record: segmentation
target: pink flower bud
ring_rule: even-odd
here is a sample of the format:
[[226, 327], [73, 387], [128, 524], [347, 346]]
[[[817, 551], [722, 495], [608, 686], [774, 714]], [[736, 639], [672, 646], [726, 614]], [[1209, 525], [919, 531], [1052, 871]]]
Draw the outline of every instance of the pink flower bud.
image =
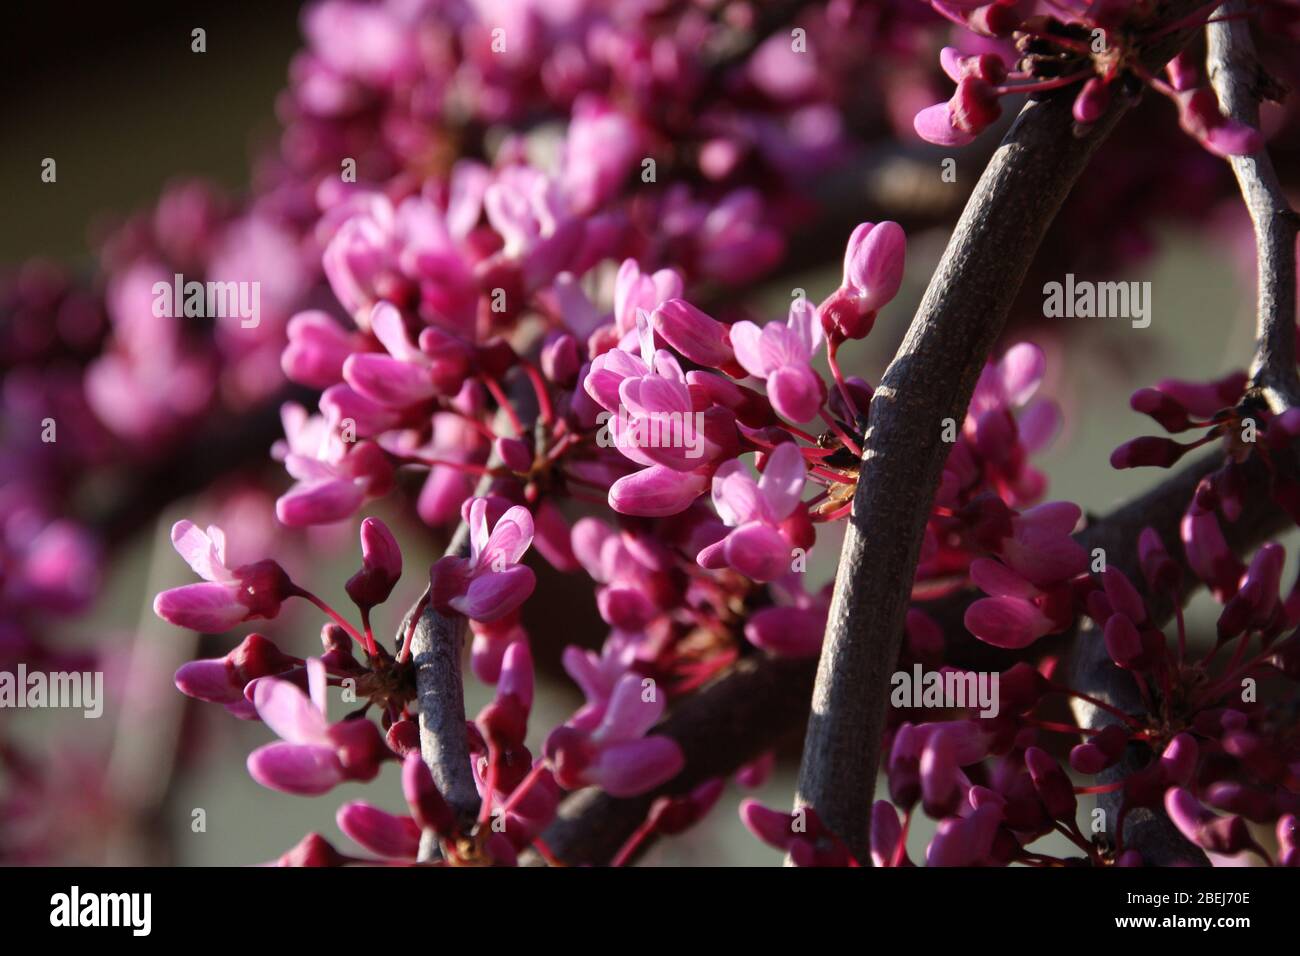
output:
[[358, 607], [368, 609], [386, 601], [401, 575], [402, 565], [402, 555], [396, 541], [387, 527], [377, 518], [370, 517], [363, 520], [360, 529], [362, 553], [362, 568], [347, 581], [345, 587], [349, 596]]

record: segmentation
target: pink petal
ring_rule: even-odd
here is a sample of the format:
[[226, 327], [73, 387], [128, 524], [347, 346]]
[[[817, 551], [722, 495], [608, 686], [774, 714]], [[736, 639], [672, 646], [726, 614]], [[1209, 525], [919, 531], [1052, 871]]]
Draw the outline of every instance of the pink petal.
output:
[[237, 600], [237, 593], [231, 585], [205, 582], [167, 590], [157, 595], [154, 601], [153, 608], [156, 615], [174, 625], [205, 633], [221, 633], [244, 620], [249, 615], [249, 609]]
[[271, 789], [296, 795], [313, 796], [326, 793], [344, 779], [343, 770], [332, 747], [276, 742], [257, 749], [247, 756], [247, 767], [254, 780]]
[[957, 129], [952, 124], [948, 103], [946, 101], [926, 108], [917, 113], [913, 122], [915, 131], [922, 139], [938, 145], [959, 146], [968, 144], [974, 140], [974, 135]]
[[590, 735], [593, 743], [604, 744], [640, 738], [661, 719], [666, 705], [664, 698], [657, 688], [649, 701], [643, 698], [643, 678], [629, 672], [621, 677], [612, 692], [601, 725]]
[[760, 522], [750, 522], [733, 531], [726, 539], [725, 550], [729, 566], [755, 581], [771, 581], [791, 570], [792, 558], [792, 549], [789, 542], [775, 528]]
[[807, 422], [817, 417], [826, 396], [825, 385], [819, 376], [808, 365], [786, 365], [777, 369], [767, 380], [767, 391], [773, 406], [781, 415], [795, 422]]
[[647, 792], [670, 780], [680, 772], [684, 765], [684, 757], [678, 744], [669, 738], [656, 735], [640, 740], [617, 744], [601, 751], [594, 762], [586, 769], [586, 777], [613, 797], [631, 797]]
[[256, 682], [253, 694], [253, 702], [261, 719], [283, 740], [298, 744], [327, 744], [330, 739], [328, 735], [329, 724], [325, 716], [315, 703], [294, 684], [280, 678], [265, 678]]
[[610, 507], [622, 514], [652, 517], [664, 517], [685, 511], [698, 496], [708, 489], [708, 479], [696, 474], [688, 474], [660, 465], [655, 465], [619, 479], [611, 486], [608, 496]]
[[802, 608], [779, 606], [760, 609], [751, 616], [744, 629], [745, 636], [754, 645], [779, 656], [793, 658], [811, 657], [818, 654], [823, 640], [826, 620], [825, 612]]
[[428, 400], [438, 393], [427, 366], [404, 361], [375, 353], [354, 353], [344, 362], [343, 375], [348, 384], [364, 397], [390, 408], [401, 408]]
[[175, 523], [171, 531], [171, 540], [176, 551], [197, 574], [206, 581], [229, 581], [234, 579], [225, 567], [217, 545], [209, 535], [188, 520], [182, 520]]
[[971, 562], [969, 573], [973, 584], [989, 595], [995, 597], [1003, 596], [1030, 599], [1042, 593], [1031, 583], [999, 561], [986, 558], [978, 558]]
[[977, 638], [996, 647], [1015, 649], [1026, 647], [1051, 630], [1051, 622], [1032, 602], [1013, 597], [981, 598], [970, 605], [964, 616], [965, 627]]
[[532, 543], [534, 528], [533, 516], [526, 507], [516, 505], [509, 508], [497, 522], [478, 558], [478, 564], [500, 569], [518, 563]]
[[533, 592], [536, 582], [534, 572], [526, 566], [516, 565], [503, 571], [475, 573], [465, 594], [450, 601], [450, 606], [473, 620], [486, 623], [498, 620], [517, 609]]
[[741, 320], [730, 326], [730, 338], [736, 359], [750, 374], [760, 378], [765, 378], [768, 370], [761, 348], [762, 331], [751, 321]]
[[1044, 374], [1046, 363], [1045, 356], [1041, 349], [1031, 343], [1023, 342], [1010, 348], [999, 361], [997, 368], [1001, 386], [1008, 403], [1014, 407], [1021, 407], [1031, 398], [1038, 387]]
[[394, 815], [362, 801], [354, 801], [341, 806], [336, 815], [336, 821], [340, 829], [349, 837], [365, 849], [384, 858], [415, 859], [418, 853], [421, 834], [421, 829], [411, 817]]
[[343, 520], [354, 514], [364, 501], [364, 493], [357, 483], [349, 479], [331, 479], [307, 484], [299, 484], [276, 500], [276, 514], [281, 523], [293, 527], [332, 523]]

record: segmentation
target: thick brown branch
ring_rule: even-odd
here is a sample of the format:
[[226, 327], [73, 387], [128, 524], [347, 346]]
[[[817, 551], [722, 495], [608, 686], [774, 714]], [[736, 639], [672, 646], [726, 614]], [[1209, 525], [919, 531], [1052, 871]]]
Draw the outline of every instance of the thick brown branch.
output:
[[[1120, 100], [1081, 137], [1076, 131], [1068, 95], [1026, 105], [977, 184], [905, 338], [873, 397], [858, 486], [839, 566], [826, 637], [818, 669], [795, 806], [811, 806], [860, 860], [868, 856], [868, 812], [873, 796], [891, 674], [899, 648], [922, 536], [949, 447], [941, 438], [944, 419], [962, 420], [976, 379], [1000, 333], [1014, 297], [1045, 232], [1078, 176], [1128, 105]], [[1185, 35], [1170, 38], [1168, 47], [1148, 51], [1148, 66], [1160, 66], [1187, 40]], [[1172, 3], [1166, 13], [1172, 21], [1187, 13], [1194, 3]]]
[[867, 813], [873, 794], [891, 672], [898, 654], [922, 534], [950, 446], [941, 440], [944, 419], [961, 420], [977, 377], [996, 340], [1034, 251], [1073, 183], [1116, 118], [1116, 113], [1082, 139], [1075, 137], [1068, 99], [1028, 104], [994, 156], [971, 197], [897, 356], [888, 368], [873, 399], [857, 493], [841, 557], [801, 767], [796, 806], [812, 806], [860, 859], [867, 859]]
[[[1276, 412], [1300, 404], [1300, 383], [1296, 370], [1296, 239], [1300, 218], [1288, 204], [1266, 148], [1249, 155], [1231, 157], [1230, 162], [1253, 223], [1257, 250], [1257, 310], [1256, 349], [1251, 371], [1253, 382]], [[1258, 128], [1261, 90], [1270, 86], [1256, 55], [1248, 20], [1240, 18], [1248, 11], [1244, 0], [1231, 0], [1220, 7], [1219, 16], [1238, 18], [1211, 23], [1207, 28], [1209, 75], [1225, 114], [1237, 121]]]

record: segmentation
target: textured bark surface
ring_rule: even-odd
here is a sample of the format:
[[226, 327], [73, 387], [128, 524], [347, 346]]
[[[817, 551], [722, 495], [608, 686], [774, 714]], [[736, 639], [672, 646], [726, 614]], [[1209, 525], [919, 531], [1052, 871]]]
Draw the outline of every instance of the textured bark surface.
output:
[[[1300, 404], [1300, 384], [1296, 369], [1296, 240], [1300, 217], [1290, 208], [1267, 151], [1262, 148], [1252, 155], [1231, 157], [1230, 163], [1252, 220], [1257, 250], [1257, 313], [1255, 358], [1251, 369], [1253, 380], [1275, 412]], [[1207, 28], [1209, 75], [1225, 114], [1249, 126], [1259, 127], [1259, 101], [1277, 86], [1263, 71], [1255, 52], [1249, 19], [1234, 19], [1210, 24]], [[1247, 12], [1245, 0], [1232, 0], [1220, 7], [1218, 16], [1241, 16]]]

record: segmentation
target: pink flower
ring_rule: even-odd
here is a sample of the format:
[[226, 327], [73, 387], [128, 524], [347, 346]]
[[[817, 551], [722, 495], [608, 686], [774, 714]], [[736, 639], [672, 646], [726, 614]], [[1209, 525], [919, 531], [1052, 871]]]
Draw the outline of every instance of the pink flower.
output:
[[349, 355], [364, 350], [364, 338], [345, 329], [327, 313], [317, 310], [299, 312], [291, 318], [287, 327], [288, 342], [281, 356], [281, 366], [286, 376], [292, 381], [314, 388], [324, 389], [341, 381], [343, 377], [343, 365]]
[[239, 645], [222, 658], [189, 661], [178, 669], [174, 679], [176, 687], [185, 695], [204, 701], [223, 704], [233, 715], [245, 719], [256, 719], [256, 712], [245, 697], [245, 689], [249, 683], [258, 678], [277, 675], [303, 665], [303, 659], [283, 654], [273, 642], [255, 632], [249, 634]]
[[733, 530], [723, 539], [703, 549], [696, 558], [701, 567], [713, 569], [729, 566], [756, 581], [769, 581], [790, 572], [794, 548], [807, 546], [809, 542], [801, 537], [796, 542], [797, 526], [786, 521], [798, 510], [806, 476], [806, 467], [801, 451], [792, 443], [782, 443], [769, 454], [762, 474], [756, 482], [737, 458], [719, 467], [713, 478], [713, 501], [719, 515]]
[[1001, 116], [999, 94], [995, 87], [1006, 78], [1006, 67], [1000, 57], [990, 54], [962, 58], [954, 47], [945, 47], [941, 52], [940, 61], [944, 70], [958, 85], [949, 102], [928, 107], [917, 114], [914, 121], [915, 130], [921, 138], [938, 145], [955, 146], [966, 145]]
[[636, 663], [640, 644], [638, 635], [615, 629], [608, 635], [599, 652], [575, 646], [567, 646], [562, 655], [562, 663], [566, 672], [582, 690], [587, 703], [567, 723], [588, 731], [600, 723], [614, 689], [622, 678], [630, 672]]
[[744, 188], [727, 193], [705, 216], [695, 237], [698, 268], [705, 274], [727, 284], [738, 285], [757, 278], [779, 261], [785, 246], [781, 233], [764, 222], [763, 199], [756, 189]]
[[[976, 454], [978, 464], [983, 466], [985, 478], [994, 484], [1001, 496], [1017, 507], [1040, 499], [1046, 484], [1045, 476], [1027, 463], [1027, 456], [1046, 447], [1059, 427], [1060, 411], [1055, 402], [1045, 398], [1034, 398], [1043, 379], [1046, 361], [1041, 349], [1030, 343], [1020, 343], [1009, 348], [999, 361], [986, 364], [976, 384], [963, 426], [962, 436]], [[955, 454], [949, 464], [958, 485], [968, 484], [972, 476], [961, 473], [962, 461]]]
[[847, 848], [822, 822], [813, 807], [804, 807], [790, 814], [770, 809], [753, 799], [746, 799], [740, 804], [739, 811], [743, 823], [759, 840], [788, 854], [796, 866], [804, 867], [825, 866], [857, 866]]
[[347, 358], [342, 367], [343, 378], [361, 395], [383, 406], [400, 408], [424, 402], [438, 395], [453, 396], [460, 390], [469, 372], [473, 356], [470, 350], [461, 340], [435, 327], [427, 327], [421, 332], [419, 349], [411, 342], [401, 313], [390, 303], [381, 301], [375, 304], [369, 315], [369, 328], [387, 351], [387, 355], [371, 352], [356, 352]]
[[666, 703], [652, 683], [648, 687], [637, 675], [628, 673], [619, 679], [594, 729], [583, 729], [567, 724], [554, 730], [546, 740], [545, 751], [554, 768], [555, 780], [567, 790], [586, 786], [599, 786], [613, 797], [628, 797], [647, 792], [673, 778], [684, 767], [684, 756], [677, 742], [665, 736], [644, 734], [661, 719]]
[[655, 350], [647, 315], [642, 311], [637, 314], [641, 356], [615, 348], [595, 357], [584, 382], [584, 390], [610, 414], [606, 426], [613, 443], [624, 456], [644, 469], [616, 480], [609, 490], [609, 505], [619, 513], [647, 516], [665, 516], [682, 512], [707, 488], [712, 470], [738, 450], [738, 439], [733, 412], [712, 404], [698, 407], [687, 378], [676, 358], [666, 350]]
[[454, 611], [479, 622], [494, 622], [516, 610], [531, 594], [535, 586], [535, 576], [531, 569], [518, 563], [532, 542], [534, 529], [532, 514], [522, 506], [511, 506], [496, 522], [490, 533], [488, 527], [488, 498], [476, 497], [466, 503], [466, 518], [470, 531], [470, 557], [465, 559], [449, 555], [436, 562], [431, 571], [432, 602], [442, 612]]
[[599, 586], [596, 593], [598, 609], [603, 619], [612, 627], [630, 631], [641, 631], [653, 620], [671, 608], [680, 598], [680, 593], [672, 588], [667, 570], [674, 566], [665, 548], [648, 535], [639, 537], [628, 531], [618, 532], [596, 518], [583, 518], [576, 523], [572, 532], [573, 549], [577, 558]]
[[1081, 512], [1071, 503], [1059, 502], [1037, 507], [1012, 520], [1013, 536], [1003, 539], [1000, 561], [984, 558], [973, 560], [969, 568], [972, 582], [991, 597], [976, 600], [965, 612], [964, 624], [975, 637], [1000, 648], [1024, 648], [1044, 635], [1062, 630], [1074, 617], [1068, 581], [1086, 568], [1086, 553], [1070, 536]]
[[636, 260], [629, 258], [621, 263], [615, 278], [614, 301], [614, 319], [619, 338], [637, 330], [637, 310], [653, 313], [662, 303], [680, 298], [683, 292], [682, 277], [674, 269], [662, 269], [652, 274], [642, 272]]
[[730, 328], [730, 336], [737, 361], [752, 375], [764, 379], [769, 399], [780, 414], [795, 422], [806, 422], [816, 417], [826, 398], [826, 390], [822, 378], [811, 368], [811, 361], [822, 340], [822, 332], [813, 308], [805, 299], [799, 298], [792, 303], [786, 324], [771, 322], [761, 329], [752, 322], [739, 321]]
[[206, 633], [219, 633], [243, 621], [276, 617], [283, 600], [296, 593], [296, 589], [283, 570], [273, 561], [268, 560], [230, 570], [226, 564], [226, 539], [220, 527], [209, 526], [206, 533], [188, 520], [180, 520], [172, 527], [171, 540], [177, 552], [206, 583], [188, 585], [168, 590], [157, 595], [153, 604], [155, 615], [175, 625]]
[[865, 222], [855, 228], [846, 246], [842, 283], [818, 308], [817, 313], [823, 330], [833, 347], [848, 339], [862, 339], [871, 331], [878, 311], [896, 296], [902, 282], [906, 250], [906, 238], [901, 226], [891, 220], [876, 224]]
[[286, 438], [273, 448], [273, 455], [284, 462], [287, 470], [296, 480], [296, 484], [276, 501], [276, 515], [284, 525], [295, 526], [331, 523], [350, 517], [367, 499], [387, 494], [392, 482], [392, 466], [382, 451], [373, 442], [363, 441], [350, 445], [343, 440], [336, 427], [321, 416], [308, 416], [304, 408], [296, 403], [285, 403], [280, 411]]
[[320, 795], [346, 780], [367, 781], [376, 777], [383, 761], [393, 757], [377, 727], [367, 719], [353, 719], [330, 724], [326, 715], [326, 676], [324, 664], [316, 657], [306, 663], [309, 695], [293, 684], [275, 677], [261, 678], [253, 686], [253, 702], [259, 717], [283, 740], [259, 748], [248, 755], [247, 766], [252, 777], [267, 788], [298, 795]]
[[478, 291], [461, 244], [478, 217], [481, 171], [475, 164], [458, 164], [452, 175], [446, 212], [425, 196], [408, 196], [397, 207], [382, 193], [357, 191], [324, 214], [322, 228], [333, 227], [322, 256], [322, 268], [338, 300], [364, 331], [372, 308], [383, 300], [417, 311], [423, 320], [465, 337], [472, 335]]
[[584, 95], [574, 103], [564, 151], [562, 184], [574, 211], [579, 214], [589, 214], [615, 195], [641, 154], [640, 134], [636, 126], [621, 112], [599, 97]]
[[480, 280], [492, 266], [508, 265], [517, 270], [525, 293], [529, 293], [548, 283], [567, 267], [578, 250], [584, 234], [584, 221], [573, 216], [557, 184], [533, 167], [519, 165], [500, 170], [484, 194], [483, 203], [488, 220], [504, 241], [504, 247], [493, 259], [480, 265]]

